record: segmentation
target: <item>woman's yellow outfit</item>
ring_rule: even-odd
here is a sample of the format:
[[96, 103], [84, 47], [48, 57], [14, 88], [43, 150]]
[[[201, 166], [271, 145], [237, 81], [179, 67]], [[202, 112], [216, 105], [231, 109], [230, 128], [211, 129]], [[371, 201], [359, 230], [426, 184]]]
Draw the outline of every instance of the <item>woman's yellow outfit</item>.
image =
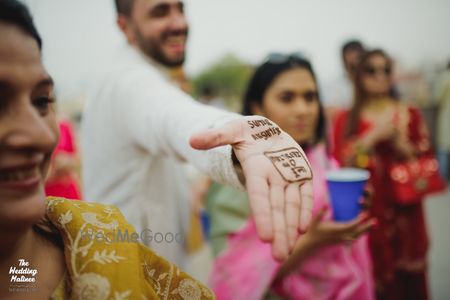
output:
[[124, 218], [118, 209], [113, 206], [89, 202], [67, 200], [62, 198], [48, 198], [46, 204], [47, 209], [46, 220], [38, 227], [45, 227], [47, 231], [58, 233], [62, 238], [67, 271], [65, 276], [52, 296], [53, 300], [66, 299], [100, 300], [107, 299], [121, 300], [130, 299], [213, 299], [214, 297], [210, 290], [187, 274], [181, 271], [177, 267], [156, 254], [140, 242], [134, 229]]

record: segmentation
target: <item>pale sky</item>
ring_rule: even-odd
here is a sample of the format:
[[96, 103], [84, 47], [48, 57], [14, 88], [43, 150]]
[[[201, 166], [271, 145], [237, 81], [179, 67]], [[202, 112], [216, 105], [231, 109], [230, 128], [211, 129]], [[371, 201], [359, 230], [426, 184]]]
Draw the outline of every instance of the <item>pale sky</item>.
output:
[[[186, 68], [188, 74], [195, 74], [226, 53], [232, 53], [251, 63], [258, 63], [270, 52], [284, 52], [303, 51], [309, 55], [321, 81], [325, 82], [339, 75], [341, 68], [339, 53], [341, 43], [348, 38], [359, 38], [370, 47], [383, 47], [403, 65], [413, 68], [428, 62], [446, 63], [450, 58], [450, 0], [186, 0], [186, 12], [190, 25], [190, 32]], [[44, 40], [44, 62], [55, 80], [61, 97], [65, 98], [84, 93], [108, 64], [117, 48], [124, 40], [116, 27], [113, 0], [25, 0], [35, 17], [36, 24]]]

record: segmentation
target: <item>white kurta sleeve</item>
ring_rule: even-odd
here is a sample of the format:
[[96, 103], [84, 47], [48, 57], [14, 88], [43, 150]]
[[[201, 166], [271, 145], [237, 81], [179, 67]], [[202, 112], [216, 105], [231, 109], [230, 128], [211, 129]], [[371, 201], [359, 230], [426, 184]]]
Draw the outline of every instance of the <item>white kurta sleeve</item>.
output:
[[203, 129], [217, 127], [242, 116], [200, 104], [168, 82], [161, 76], [143, 69], [133, 70], [133, 71], [116, 84], [115, 101], [112, 102], [112, 112], [117, 115], [117, 119], [123, 120], [123, 129], [130, 141], [154, 155], [169, 155], [189, 162], [210, 176], [216, 181], [242, 189], [242, 185], [237, 176], [231, 158], [231, 146], [225, 146], [205, 151], [194, 150], [189, 144], [189, 139], [191, 135]]

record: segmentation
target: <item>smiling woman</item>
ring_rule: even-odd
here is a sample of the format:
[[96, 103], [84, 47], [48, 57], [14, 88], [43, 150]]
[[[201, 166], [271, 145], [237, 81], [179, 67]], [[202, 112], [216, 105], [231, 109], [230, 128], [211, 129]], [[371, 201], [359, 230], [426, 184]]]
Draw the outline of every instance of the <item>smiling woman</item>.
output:
[[16, 25], [0, 22], [2, 40], [0, 44], [0, 93], [1, 99], [0, 116], [0, 187], [2, 198], [0, 211], [2, 215], [1, 222], [2, 226], [7, 224], [12, 225], [19, 221], [24, 226], [34, 222], [36, 217], [40, 217], [44, 209], [41, 194], [46, 172], [48, 168], [51, 154], [58, 140], [58, 133], [55, 116], [53, 90], [53, 82], [41, 63], [39, 45], [34, 38], [23, 29]]
[[[374, 49], [366, 52], [362, 57], [355, 70], [354, 101], [350, 110], [339, 113], [336, 118], [333, 131], [334, 143], [334, 155], [345, 166], [365, 168], [371, 173], [371, 182], [374, 192], [370, 213], [379, 220], [379, 227], [370, 233], [370, 247], [374, 268], [374, 276], [377, 288], [377, 298], [382, 299], [429, 299], [427, 281], [427, 255], [429, 247], [429, 240], [423, 204], [424, 194], [420, 193], [421, 189], [420, 183], [409, 193], [395, 193], [400, 184], [395, 180], [398, 176], [394, 166], [418, 161], [423, 158], [434, 156], [427, 128], [419, 109], [398, 98], [392, 74], [392, 60], [382, 49]], [[413, 198], [408, 204], [402, 203], [402, 196]], [[424, 179], [427, 174], [420, 169], [421, 164], [416, 163]], [[410, 176], [409, 172], [404, 171], [401, 175]]]
[[55, 115], [54, 84], [41, 62], [41, 41], [27, 9], [16, 0], [1, 0], [0, 5], [0, 94], [0, 299], [109, 299], [113, 297], [117, 299], [157, 299], [170, 297], [176, 299], [206, 299], [214, 298], [208, 289], [141, 244], [126, 241], [121, 243], [107, 243], [81, 239], [81, 233], [101, 230], [105, 235], [113, 231], [136, 231], [125, 220], [117, 208], [93, 203], [82, 203], [59, 198], [45, 199], [44, 183], [48, 170], [51, 155], [58, 141], [58, 128]]

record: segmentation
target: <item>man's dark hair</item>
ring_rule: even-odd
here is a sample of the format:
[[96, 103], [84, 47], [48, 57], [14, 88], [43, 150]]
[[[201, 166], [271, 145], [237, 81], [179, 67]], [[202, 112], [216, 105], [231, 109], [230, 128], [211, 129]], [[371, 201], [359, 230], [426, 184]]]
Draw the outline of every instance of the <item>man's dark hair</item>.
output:
[[357, 50], [362, 52], [364, 51], [364, 47], [361, 41], [354, 39], [355, 40], [350, 40], [346, 42], [342, 45], [341, 52], [343, 59], [346, 52], [352, 50]]
[[124, 15], [130, 18], [134, 1], [135, 0], [115, 0], [116, 11], [119, 15], [120, 14]]
[[42, 41], [40, 36], [34, 24], [30, 13], [28, 9], [25, 5], [20, 2], [16, 0], [0, 0], [0, 22], [2, 22], [17, 26], [21, 29], [26, 33], [35, 39], [40, 50], [42, 47]]

